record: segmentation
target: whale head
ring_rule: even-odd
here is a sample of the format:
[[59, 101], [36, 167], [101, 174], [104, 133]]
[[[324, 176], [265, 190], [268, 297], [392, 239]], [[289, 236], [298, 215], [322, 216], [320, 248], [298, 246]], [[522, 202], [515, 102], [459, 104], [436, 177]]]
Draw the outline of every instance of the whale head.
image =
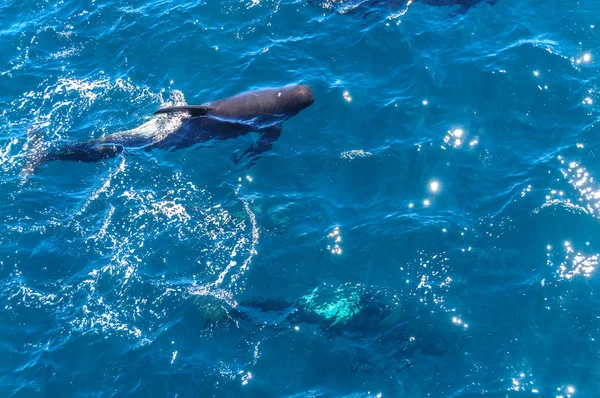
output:
[[312, 90], [308, 85], [302, 84], [297, 84], [292, 90], [298, 104], [301, 109], [300, 110], [304, 109], [308, 107], [314, 103], [315, 99]]
[[302, 84], [293, 84], [281, 88], [277, 90], [278, 101], [280, 110], [286, 113], [290, 116], [296, 115], [301, 111], [312, 105], [314, 103], [315, 99], [313, 95], [312, 90], [308, 85]]

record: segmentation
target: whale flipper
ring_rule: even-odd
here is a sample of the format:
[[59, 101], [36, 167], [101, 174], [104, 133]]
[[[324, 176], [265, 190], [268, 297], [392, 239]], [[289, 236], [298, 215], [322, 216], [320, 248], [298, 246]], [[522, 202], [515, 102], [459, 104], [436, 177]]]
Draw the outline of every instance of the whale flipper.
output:
[[282, 125], [279, 123], [262, 130], [263, 135], [240, 156], [233, 155], [233, 160], [235, 164], [239, 163], [243, 158], [247, 158], [250, 160], [247, 166], [248, 167], [252, 166], [259, 159], [261, 155], [271, 149], [273, 145], [273, 143], [279, 139], [282, 131]]
[[161, 114], [180, 112], [187, 112], [193, 117], [205, 116], [211, 107], [203, 105], [197, 106], [182, 106], [168, 107], [160, 109], [153, 113], [156, 115]]

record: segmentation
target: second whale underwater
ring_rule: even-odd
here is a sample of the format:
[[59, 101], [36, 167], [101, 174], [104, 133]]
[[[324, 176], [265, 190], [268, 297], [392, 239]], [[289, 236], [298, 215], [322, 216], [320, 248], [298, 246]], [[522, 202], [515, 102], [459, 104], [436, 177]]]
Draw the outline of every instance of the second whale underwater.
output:
[[491, 5], [495, 4], [498, 0], [308, 0], [308, 2], [314, 6], [328, 10], [335, 11], [342, 14], [350, 14], [357, 12], [362, 15], [368, 14], [372, 11], [396, 11], [407, 7], [413, 3], [421, 3], [432, 6], [442, 6], [457, 7], [455, 14], [464, 14], [470, 9], [481, 3], [486, 3]]

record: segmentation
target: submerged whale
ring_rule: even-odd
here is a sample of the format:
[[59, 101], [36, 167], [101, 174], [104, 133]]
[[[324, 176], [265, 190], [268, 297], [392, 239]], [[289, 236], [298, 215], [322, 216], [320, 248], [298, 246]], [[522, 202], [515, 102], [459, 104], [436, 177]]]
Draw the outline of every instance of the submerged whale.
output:
[[414, 3], [421, 3], [434, 6], [458, 6], [457, 13], [465, 13], [471, 8], [480, 3], [496, 4], [497, 0], [309, 0], [309, 3], [315, 6], [334, 11], [344, 14], [348, 14], [357, 11], [359, 12], [379, 10], [388, 11], [397, 11], [407, 7]]
[[[104, 137], [83, 142], [70, 143], [61, 148], [50, 151], [46, 149], [38, 133], [30, 133], [30, 151], [22, 172], [24, 176], [32, 175], [40, 164], [55, 160], [83, 162], [94, 162], [117, 156], [128, 149], [136, 148], [148, 151], [154, 149], [168, 149], [175, 150], [191, 146], [198, 143], [235, 138], [251, 132], [259, 132], [263, 135], [240, 156], [233, 160], [237, 162], [245, 156], [255, 161], [259, 155], [270, 149], [281, 133], [283, 122], [313, 104], [314, 98], [311, 88], [303, 84], [292, 84], [282, 87], [261, 89], [242, 93], [230, 97], [196, 106], [176, 106], [159, 109], [155, 113], [158, 117], [136, 128], [111, 134]], [[156, 119], [165, 119], [165, 114], [170, 122], [159, 124]]]
[[416, 353], [420, 355], [441, 356], [445, 354], [459, 336], [444, 328], [449, 318], [426, 307], [422, 307], [413, 302], [413, 297], [403, 297], [400, 301], [396, 295], [392, 297], [383, 290], [349, 284], [338, 286], [322, 284], [298, 299], [271, 297], [253, 297], [242, 300], [234, 305], [222, 302], [222, 297], [207, 295], [196, 295], [194, 308], [200, 311], [194, 315], [206, 328], [220, 323], [234, 325], [239, 329], [241, 323], [263, 327], [276, 331], [296, 331], [301, 329], [309, 332], [312, 336], [323, 335], [329, 340], [335, 338], [348, 339], [348, 347], [357, 347], [362, 346], [369, 351], [382, 351], [385, 355], [396, 356], [400, 361], [400, 369], [406, 365], [405, 358], [409, 358]]

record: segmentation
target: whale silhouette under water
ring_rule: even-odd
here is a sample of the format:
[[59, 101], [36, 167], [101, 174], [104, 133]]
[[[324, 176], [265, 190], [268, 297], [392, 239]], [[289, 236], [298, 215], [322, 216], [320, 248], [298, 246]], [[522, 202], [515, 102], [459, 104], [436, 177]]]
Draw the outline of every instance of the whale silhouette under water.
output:
[[385, 11], [398, 11], [414, 3], [421, 3], [433, 6], [454, 6], [455, 13], [465, 13], [471, 8], [481, 3], [495, 4], [498, 0], [309, 0], [309, 3], [315, 6], [343, 14], [350, 14], [356, 12], [367, 13], [378, 10]]

